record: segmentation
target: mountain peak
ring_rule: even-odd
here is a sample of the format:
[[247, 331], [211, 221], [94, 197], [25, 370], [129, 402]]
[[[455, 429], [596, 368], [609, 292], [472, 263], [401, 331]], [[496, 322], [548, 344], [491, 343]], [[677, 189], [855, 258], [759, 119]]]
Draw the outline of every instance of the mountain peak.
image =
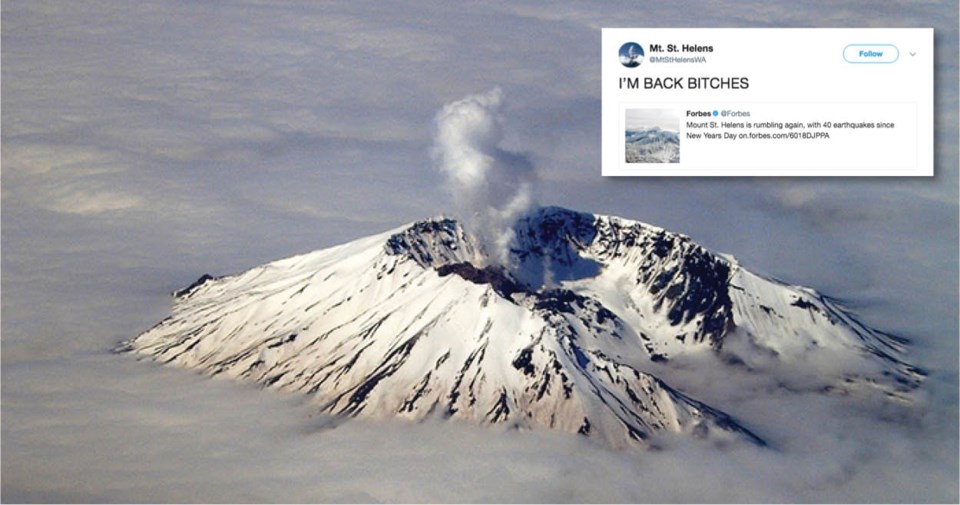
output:
[[[639, 222], [545, 206], [518, 220], [508, 266], [488, 264], [478, 243], [456, 219], [438, 218], [417, 222], [388, 233], [258, 267], [240, 274], [218, 278], [206, 276], [177, 296], [173, 315], [120, 347], [151, 359], [308, 394], [322, 411], [341, 415], [419, 420], [434, 417], [526, 428], [544, 427], [588, 436], [613, 446], [650, 445], [659, 433], [679, 433], [719, 441], [764, 442], [741, 422], [667, 385], [653, 373], [685, 355], [704, 354], [724, 366], [747, 367], [755, 372], [805, 378], [804, 385], [841, 392], [877, 389], [892, 398], [908, 401], [923, 373], [902, 361], [903, 342], [861, 324], [826, 297], [811, 290], [771, 281], [704, 249], [685, 236]], [[830, 363], [856, 363], [855, 367], [825, 374], [822, 366], [802, 367], [821, 358]]]

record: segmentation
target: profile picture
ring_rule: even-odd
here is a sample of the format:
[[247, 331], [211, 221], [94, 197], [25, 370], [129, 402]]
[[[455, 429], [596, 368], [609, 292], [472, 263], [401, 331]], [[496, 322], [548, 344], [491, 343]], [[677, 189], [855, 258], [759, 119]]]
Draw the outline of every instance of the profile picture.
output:
[[627, 42], [620, 47], [619, 56], [621, 64], [628, 68], [634, 68], [638, 66], [643, 62], [644, 56], [644, 50], [638, 43], [632, 42]]
[[626, 109], [625, 114], [625, 163], [680, 163], [680, 137], [679, 133], [680, 119], [680, 111], [672, 109]]

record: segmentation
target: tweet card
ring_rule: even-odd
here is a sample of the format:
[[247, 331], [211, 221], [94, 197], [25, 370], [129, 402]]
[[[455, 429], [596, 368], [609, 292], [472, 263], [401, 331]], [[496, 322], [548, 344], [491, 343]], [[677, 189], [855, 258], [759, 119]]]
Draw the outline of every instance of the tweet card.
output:
[[933, 104], [934, 61], [932, 28], [807, 29], [797, 28], [720, 29], [606, 28], [602, 30], [602, 172], [604, 176], [933, 176]]

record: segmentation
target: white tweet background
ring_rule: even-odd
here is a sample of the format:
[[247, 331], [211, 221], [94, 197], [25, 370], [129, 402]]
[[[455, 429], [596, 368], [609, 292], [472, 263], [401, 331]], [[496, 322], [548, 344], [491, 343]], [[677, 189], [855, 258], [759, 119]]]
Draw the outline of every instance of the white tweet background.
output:
[[[4, 501], [865, 501], [957, 501], [957, 355], [958, 305], [957, 8], [949, 3], [832, 4], [828, 10], [816, 2], [661, 4], [638, 11], [635, 5], [411, 5], [282, 3], [170, 3], [6, 1], [2, 6], [2, 492]], [[931, 372], [914, 414], [822, 395], [754, 394], [725, 388], [720, 371], [706, 369], [675, 386], [700, 390], [699, 399], [736, 414], [775, 445], [774, 451], [745, 447], [724, 451], [677, 442], [661, 453], [610, 452], [577, 437], [546, 433], [495, 433], [467, 426], [347, 423], [330, 430], [294, 397], [109, 354], [111, 346], [144, 330], [168, 314], [171, 292], [205, 273], [228, 274], [280, 257], [333, 245], [456, 208], [431, 157], [436, 114], [445, 104], [498, 87], [502, 90], [502, 149], [524, 155], [536, 168], [536, 201], [642, 220], [684, 233], [713, 250], [734, 253], [748, 268], [839, 297], [872, 325], [914, 340], [911, 361]], [[890, 180], [609, 180], [600, 178], [600, 28], [608, 26], [842, 26], [855, 18], [865, 26], [934, 26], [937, 30], [936, 178]]]

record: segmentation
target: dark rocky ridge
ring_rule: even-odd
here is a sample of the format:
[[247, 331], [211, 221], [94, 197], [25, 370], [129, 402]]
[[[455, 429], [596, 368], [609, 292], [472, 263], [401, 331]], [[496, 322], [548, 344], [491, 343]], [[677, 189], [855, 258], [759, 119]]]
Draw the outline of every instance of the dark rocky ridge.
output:
[[556, 283], [593, 277], [600, 273], [608, 261], [630, 257], [636, 265], [636, 280], [656, 301], [656, 310], [665, 312], [672, 326], [688, 323], [698, 316], [702, 317], [696, 332], [682, 337], [694, 342], [707, 342], [719, 349], [726, 333], [733, 328], [729, 282], [730, 268], [727, 262], [694, 243], [685, 236], [638, 223], [624, 224], [589, 214], [556, 207], [544, 207], [536, 210], [519, 220], [514, 227], [515, 239], [511, 249], [511, 269], [493, 265], [478, 267], [473, 263], [483, 255], [456, 220], [448, 219], [420, 222], [389, 239], [387, 249], [392, 254], [408, 256], [422, 266], [435, 268], [441, 276], [456, 274], [474, 283], [491, 285], [496, 292], [507, 298], [517, 292], [534, 293], [553, 289]]

